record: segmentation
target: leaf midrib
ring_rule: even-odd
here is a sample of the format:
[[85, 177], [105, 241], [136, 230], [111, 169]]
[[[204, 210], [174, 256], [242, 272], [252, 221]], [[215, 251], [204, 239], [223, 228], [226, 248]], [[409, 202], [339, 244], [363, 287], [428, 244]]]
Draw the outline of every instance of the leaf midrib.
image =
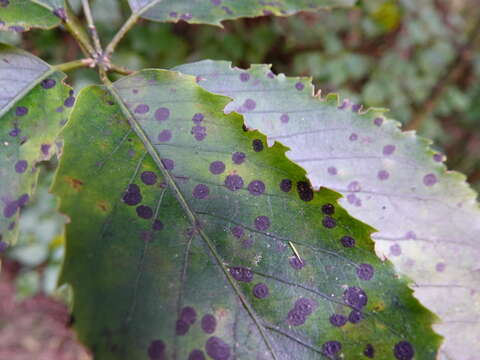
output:
[[[105, 84], [105, 85], [120, 107], [123, 114], [127, 119], [128, 123], [140, 139], [148, 152], [152, 157], [166, 180], [175, 197], [183, 209], [186, 213], [189, 220], [193, 227], [198, 233], [207, 245], [211, 253], [220, 267], [235, 293], [239, 298], [249, 315], [261, 334], [263, 340], [274, 360], [278, 360], [276, 355], [263, 326], [262, 326], [253, 309], [244, 296], [241, 290], [231, 275], [228, 269], [224, 264], [220, 255], [217, 251], [212, 241], [206, 233], [199, 226], [199, 221], [194, 212], [189, 205], [183, 194], [178, 187], [175, 181], [167, 170], [162, 165], [161, 157], [136, 119], [124, 103], [121, 96], [110, 81]], [[155, 2], [155, 4], [163, 0], [160, 0]]]

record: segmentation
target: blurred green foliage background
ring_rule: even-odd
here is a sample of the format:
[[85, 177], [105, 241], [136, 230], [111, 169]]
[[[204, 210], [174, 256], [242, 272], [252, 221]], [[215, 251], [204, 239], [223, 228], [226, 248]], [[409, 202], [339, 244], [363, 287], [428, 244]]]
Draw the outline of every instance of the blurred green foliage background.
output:
[[[480, 53], [476, 36], [479, 31], [480, 11], [477, 0], [363, 0], [356, 9], [339, 9], [312, 14], [305, 13], [286, 18], [265, 17], [225, 22], [223, 28], [182, 23], [172, 24], [160, 24], [142, 21], [131, 31], [118, 48], [114, 61], [131, 69], [150, 67], [168, 68], [184, 63], [208, 58], [230, 60], [237, 66], [246, 67], [254, 63], [271, 63], [275, 72], [282, 72], [292, 76], [312, 76], [315, 84], [323, 95], [335, 92], [367, 107], [390, 108], [389, 116], [410, 127], [414, 126], [420, 134], [435, 140], [434, 147], [447, 155], [449, 168], [463, 172], [474, 187], [480, 189], [480, 83]], [[18, 246], [8, 251], [6, 257], [22, 266], [16, 278], [17, 297], [27, 297], [39, 292], [53, 293], [63, 254], [63, 240], [62, 229], [66, 219], [55, 212], [56, 199], [47, 192], [55, 162], [45, 164], [37, 198], [26, 210], [21, 222], [21, 236]], [[54, 64], [75, 60], [81, 57], [79, 48], [67, 33], [58, 29], [50, 31], [33, 31], [22, 34], [0, 33], [0, 41], [19, 46]], [[130, 12], [125, 0], [95, 0], [93, 4], [93, 11], [99, 32], [104, 43], [111, 39]], [[69, 80], [77, 90], [90, 83], [98, 83], [98, 76], [93, 70], [82, 69], [72, 72]], [[73, 4], [82, 18], [79, 4]]]

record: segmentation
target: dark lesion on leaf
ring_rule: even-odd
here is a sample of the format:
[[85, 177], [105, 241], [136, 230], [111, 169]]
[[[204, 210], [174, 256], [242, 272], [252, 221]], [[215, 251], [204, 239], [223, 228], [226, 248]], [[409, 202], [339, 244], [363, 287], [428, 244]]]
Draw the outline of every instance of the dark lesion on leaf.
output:
[[81, 190], [84, 184], [84, 182], [80, 180], [69, 176], [65, 176], [65, 180], [74, 190], [79, 191]]
[[101, 200], [97, 202], [97, 206], [101, 211], [106, 212], [109, 210], [109, 204], [108, 202], [104, 200]]

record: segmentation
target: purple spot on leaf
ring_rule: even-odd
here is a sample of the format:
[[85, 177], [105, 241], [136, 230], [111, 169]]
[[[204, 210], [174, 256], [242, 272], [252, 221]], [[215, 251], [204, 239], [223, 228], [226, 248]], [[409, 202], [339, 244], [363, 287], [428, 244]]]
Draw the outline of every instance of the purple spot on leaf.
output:
[[154, 115], [156, 120], [160, 121], [164, 121], [168, 119], [170, 115], [170, 110], [166, 108], [162, 107], [158, 109], [157, 109]]
[[234, 152], [232, 156], [232, 161], [236, 164], [238, 165], [243, 163], [244, 162], [246, 157], [245, 153], [241, 152]]
[[135, 108], [134, 112], [138, 114], [144, 114], [148, 112], [149, 110], [149, 106], [146, 104], [140, 104]]
[[221, 161], [215, 161], [210, 164], [209, 169], [211, 173], [217, 175], [223, 173], [225, 170], [225, 164]]
[[411, 344], [409, 342], [405, 341], [400, 341], [402, 342], [397, 343], [394, 348], [394, 354], [396, 359], [401, 360], [409, 360], [413, 359], [415, 353], [413, 348]]
[[258, 216], [255, 220], [255, 226], [257, 230], [262, 231], [266, 231], [270, 226], [270, 219], [266, 216]]
[[355, 245], [355, 239], [349, 236], [344, 236], [341, 238], [341, 242], [344, 247], [349, 248], [353, 248]]
[[251, 195], [257, 196], [262, 195], [265, 191], [265, 185], [262, 181], [258, 180], [254, 180], [248, 185], [248, 189]]
[[374, 275], [374, 267], [369, 264], [360, 264], [356, 271], [358, 277], [362, 280], [363, 280], [367, 281], [372, 279]]
[[158, 136], [158, 140], [161, 142], [167, 142], [171, 140], [172, 136], [172, 134], [170, 130], [162, 130]]
[[193, 190], [193, 196], [198, 199], [204, 199], [209, 196], [210, 191], [208, 186], [204, 184], [197, 184]]
[[217, 324], [216, 318], [212, 315], [211, 314], [208, 314], [204, 315], [201, 321], [201, 327], [204, 332], [208, 334], [211, 334], [215, 332]]
[[228, 175], [225, 180], [225, 185], [229, 190], [234, 191], [238, 190], [242, 188], [244, 184], [243, 180], [240, 176], [235, 174], [236, 175]]
[[136, 208], [136, 212], [138, 216], [144, 219], [149, 219], [153, 217], [153, 211], [149, 206], [141, 205]]
[[28, 166], [28, 164], [26, 160], [19, 160], [15, 165], [15, 171], [18, 173], [23, 173], [27, 170]]
[[243, 282], [251, 282], [253, 278], [253, 272], [250, 270], [246, 268], [242, 267], [231, 267], [230, 269], [230, 273], [235, 280]]
[[429, 187], [432, 186], [437, 183], [437, 178], [435, 174], [428, 174], [424, 176], [423, 181], [424, 185]]
[[207, 340], [205, 347], [207, 354], [214, 360], [229, 360], [231, 355], [230, 346], [224, 342], [224, 341], [217, 337], [212, 337]]
[[265, 298], [269, 296], [269, 289], [267, 285], [263, 283], [259, 283], [255, 285], [253, 289], [253, 295], [257, 298], [261, 299]]
[[153, 185], [155, 184], [157, 180], [157, 176], [154, 172], [150, 171], [144, 171], [141, 175], [141, 179], [145, 185]]
[[333, 326], [340, 327], [344, 326], [347, 322], [347, 318], [343, 315], [339, 314], [333, 314], [329, 319], [330, 322]]

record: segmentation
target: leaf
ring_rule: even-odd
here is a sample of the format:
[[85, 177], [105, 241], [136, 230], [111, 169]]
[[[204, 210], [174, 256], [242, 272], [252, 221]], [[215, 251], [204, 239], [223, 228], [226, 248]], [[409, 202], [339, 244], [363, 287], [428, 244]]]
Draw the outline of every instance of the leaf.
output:
[[[72, 285], [75, 295], [73, 314], [78, 335], [98, 359], [205, 359], [279, 359], [300, 360], [334, 358], [354, 359], [375, 353], [375, 359], [413, 359], [434, 359], [440, 339], [430, 328], [434, 317], [414, 299], [404, 279], [399, 279], [388, 262], [382, 262], [375, 256], [369, 234], [372, 229], [350, 217], [336, 202], [338, 194], [326, 189], [313, 193], [302, 169], [285, 158], [285, 148], [277, 143], [271, 149], [265, 146], [266, 137], [255, 131], [244, 132], [242, 117], [237, 114], [223, 115], [223, 109], [229, 100], [202, 90], [192, 77], [162, 70], [146, 70], [120, 80], [108, 88], [96, 86], [83, 89], [64, 133], [65, 146], [53, 191], [62, 198], [60, 210], [72, 219], [66, 230], [67, 248], [62, 281]], [[289, 240], [301, 256], [301, 262], [289, 247]]]
[[22, 32], [30, 30], [31, 28], [50, 29], [60, 25], [62, 20], [65, 19], [64, 0], [0, 0], [0, 30], [5, 30], [9, 31]]
[[289, 147], [288, 158], [304, 167], [315, 188], [323, 186], [333, 189], [344, 195], [340, 202], [354, 216], [379, 230], [373, 235], [377, 253], [390, 259], [399, 271], [415, 280], [415, 294], [422, 303], [444, 320], [434, 328], [446, 337], [443, 352], [446, 359], [473, 360], [480, 351], [480, 248], [478, 244], [480, 233], [480, 213], [475, 194], [466, 183], [463, 174], [447, 171], [443, 162], [444, 156], [430, 149], [428, 140], [418, 137], [412, 132], [402, 133], [398, 128], [398, 123], [385, 117], [383, 112], [377, 108], [362, 113], [359, 106], [345, 101], [339, 106], [337, 96], [328, 96], [324, 101], [312, 96], [313, 88], [309, 79], [286, 78], [283, 74], [275, 77], [268, 66], [255, 65], [249, 70], [233, 69], [228, 62], [205, 61], [176, 68], [184, 73], [196, 75], [200, 85], [212, 92], [229, 96], [234, 99], [225, 109], [227, 113], [237, 111], [244, 114], [247, 127], [264, 132], [272, 143], [276, 139]]
[[50, 158], [56, 151], [55, 139], [66, 120], [74, 101], [73, 92], [68, 86], [63, 83], [64, 74], [55, 70], [43, 61], [28, 53], [7, 45], [0, 44], [0, 180], [0, 249], [4, 249], [7, 243], [13, 243], [17, 237], [19, 213], [22, 207], [28, 202], [34, 191], [37, 181], [36, 163]]
[[288, 16], [300, 11], [313, 11], [328, 7], [349, 6], [353, 6], [357, 0], [285, 0], [269, 1], [247, 0], [163, 0], [129, 0], [130, 6], [133, 12], [146, 19], [163, 22], [175, 22], [183, 20], [189, 23], [203, 23], [215, 25], [221, 25], [221, 21], [226, 20], [244, 17], [253, 17], [267, 15]]

